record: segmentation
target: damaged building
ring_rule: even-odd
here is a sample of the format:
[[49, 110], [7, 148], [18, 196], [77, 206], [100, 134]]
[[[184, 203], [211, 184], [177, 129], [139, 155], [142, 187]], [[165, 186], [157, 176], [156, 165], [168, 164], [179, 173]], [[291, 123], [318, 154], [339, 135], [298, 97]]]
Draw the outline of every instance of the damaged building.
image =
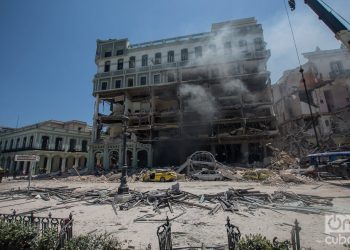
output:
[[[315, 51], [302, 54], [308, 60], [303, 66], [306, 84], [310, 98], [310, 102], [315, 123], [316, 132], [320, 142], [320, 147], [325, 150], [331, 150], [350, 145], [350, 53], [344, 48], [329, 50], [322, 50], [317, 47]], [[315, 136], [313, 128], [308, 104], [299, 68], [291, 70], [285, 71], [283, 75], [273, 87], [274, 103], [274, 107], [278, 123], [279, 129], [283, 138], [281, 146], [286, 150], [296, 155], [304, 155], [310, 152], [316, 146]]]
[[269, 157], [269, 150], [265, 145], [278, 135], [276, 120], [273, 111], [272, 93], [269, 79], [270, 74], [266, 66], [270, 53], [265, 44], [262, 26], [253, 18], [248, 18], [213, 24], [210, 32], [189, 35], [137, 44], [132, 44], [126, 39], [97, 40], [96, 60], [97, 72], [93, 81], [93, 95], [95, 99], [95, 105], [93, 129], [93, 138], [90, 149], [91, 159], [90, 166], [102, 165], [106, 170], [121, 165], [123, 124], [122, 116], [128, 116], [127, 130], [128, 134], [126, 159], [127, 165], [135, 168], [172, 166], [180, 165], [195, 151], [202, 150], [211, 152], [218, 161], [228, 163], [262, 163]]

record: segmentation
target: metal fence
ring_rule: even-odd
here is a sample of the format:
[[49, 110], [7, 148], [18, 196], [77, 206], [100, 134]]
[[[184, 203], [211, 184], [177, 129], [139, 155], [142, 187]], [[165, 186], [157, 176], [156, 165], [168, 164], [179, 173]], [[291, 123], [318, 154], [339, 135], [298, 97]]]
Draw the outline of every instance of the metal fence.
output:
[[292, 228], [291, 233], [291, 241], [292, 249], [295, 250], [299, 250], [301, 249], [300, 242], [300, 236], [299, 234], [301, 230], [301, 226], [300, 228], [299, 223], [296, 219]]
[[240, 231], [238, 227], [230, 223], [230, 220], [228, 216], [227, 218], [227, 223], [225, 226], [227, 231], [228, 241], [228, 249], [231, 250], [235, 250], [237, 244], [240, 239], [241, 235]]
[[48, 230], [56, 230], [58, 239], [57, 248], [58, 249], [62, 248], [68, 240], [70, 240], [73, 236], [73, 220], [71, 212], [68, 218], [53, 218], [51, 212], [49, 213], [48, 217], [33, 216], [35, 215], [32, 211], [29, 215], [17, 215], [15, 209], [12, 214], [0, 214], [0, 220], [4, 220], [6, 222], [14, 222], [37, 228], [38, 232], [41, 234]]
[[162, 250], [170, 250], [174, 249], [172, 248], [171, 229], [171, 224], [169, 221], [168, 216], [166, 219], [166, 223], [158, 227], [157, 232], [158, 239], [159, 245], [159, 249]]

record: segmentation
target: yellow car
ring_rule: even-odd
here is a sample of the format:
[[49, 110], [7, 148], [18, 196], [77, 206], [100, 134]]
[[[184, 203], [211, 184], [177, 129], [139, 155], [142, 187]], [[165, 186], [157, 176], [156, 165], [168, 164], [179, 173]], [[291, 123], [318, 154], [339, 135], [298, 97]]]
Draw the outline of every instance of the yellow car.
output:
[[177, 176], [175, 171], [163, 169], [160, 169], [152, 171], [148, 171], [142, 175], [142, 181], [147, 182], [147, 181], [156, 182], [160, 182], [173, 181], [177, 179]]

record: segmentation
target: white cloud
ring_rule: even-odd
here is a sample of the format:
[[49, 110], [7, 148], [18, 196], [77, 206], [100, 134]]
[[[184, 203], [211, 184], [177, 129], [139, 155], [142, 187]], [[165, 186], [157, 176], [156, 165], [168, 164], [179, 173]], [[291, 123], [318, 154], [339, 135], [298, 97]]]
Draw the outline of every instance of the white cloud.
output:
[[[282, 75], [284, 70], [292, 69], [299, 66], [288, 21], [285, 10], [262, 22], [264, 30], [265, 38], [271, 51], [271, 57], [268, 63], [268, 68], [271, 72], [272, 83], [275, 83]], [[313, 10], [303, 3], [303, 1], [297, 1], [297, 7], [295, 11], [289, 12], [291, 21], [295, 36], [296, 43], [299, 51], [299, 55], [302, 63], [306, 62], [304, 58], [301, 54], [307, 52], [314, 51], [318, 45], [321, 49], [332, 49], [339, 48], [341, 43], [336, 39], [333, 33], [318, 17], [313, 11]], [[335, 0], [333, 1], [325, 1], [327, 2], [344, 17], [348, 20], [350, 19], [350, 15], [348, 11], [350, 8], [350, 0]]]

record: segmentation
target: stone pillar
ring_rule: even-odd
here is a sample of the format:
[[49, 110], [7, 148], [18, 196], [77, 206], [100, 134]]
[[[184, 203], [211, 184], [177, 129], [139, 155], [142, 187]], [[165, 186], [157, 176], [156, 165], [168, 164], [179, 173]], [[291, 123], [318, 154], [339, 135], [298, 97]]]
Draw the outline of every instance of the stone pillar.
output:
[[47, 164], [46, 169], [46, 173], [51, 173], [51, 166], [52, 160], [52, 156], [48, 156]]
[[96, 141], [97, 137], [97, 123], [99, 107], [99, 96], [100, 95], [96, 94], [96, 97], [94, 109], [93, 123], [92, 134], [92, 142], [95, 141]]
[[249, 154], [248, 143], [246, 142], [242, 142], [241, 145], [241, 151], [242, 159], [242, 163], [248, 163], [249, 158]]
[[138, 165], [137, 151], [137, 147], [136, 143], [133, 143], [132, 158], [132, 164], [131, 164], [133, 168], [136, 168]]
[[103, 166], [105, 170], [109, 170], [109, 160], [108, 149], [106, 145], [103, 152]]
[[74, 166], [75, 168], [79, 167], [79, 156], [76, 156], [75, 158], [75, 162]]
[[123, 152], [123, 147], [121, 146], [119, 146], [118, 155], [118, 169], [121, 169], [122, 167], [122, 161], [123, 154], [122, 150]]
[[65, 172], [66, 162], [66, 157], [62, 157], [61, 169], [62, 173]]
[[147, 152], [148, 154], [147, 160], [148, 158], [148, 162], [147, 165], [150, 169], [152, 167], [153, 159], [153, 154], [151, 146]]
[[90, 171], [94, 169], [95, 165], [94, 167], [94, 157], [93, 150], [90, 146], [88, 153], [87, 162], [87, 166]]

